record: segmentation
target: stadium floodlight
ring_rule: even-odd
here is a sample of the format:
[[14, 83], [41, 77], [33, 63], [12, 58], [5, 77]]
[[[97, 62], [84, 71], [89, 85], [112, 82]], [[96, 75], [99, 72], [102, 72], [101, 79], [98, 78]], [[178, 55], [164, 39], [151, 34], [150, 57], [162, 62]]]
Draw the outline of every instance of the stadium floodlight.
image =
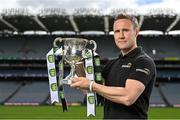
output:
[[47, 35], [47, 32], [45, 31], [35, 31], [31, 30], [33, 31], [24, 31], [23, 34], [26, 35]]
[[80, 35], [104, 35], [105, 34], [104, 31], [84, 31], [80, 32]]
[[50, 34], [55, 35], [75, 35], [77, 34], [73, 31], [54, 31]]
[[110, 35], [114, 35], [114, 31], [110, 31], [109, 34]]
[[39, 11], [38, 15], [41, 16], [52, 16], [50, 15], [55, 16], [66, 16], [67, 14], [66, 9], [60, 8], [42, 8], [44, 9], [39, 9]]
[[24, 31], [23, 34], [26, 35], [34, 35], [35, 33], [35, 31]]
[[139, 34], [140, 35], [152, 36], [152, 35], [156, 36], [159, 35], [163, 35], [163, 32], [162, 31], [152, 30], [143, 30], [145, 31], [140, 31]]
[[139, 15], [137, 11], [138, 10], [126, 8], [125, 9], [119, 8], [115, 8], [117, 9], [112, 9], [110, 13], [111, 16], [115, 16], [121, 13], [126, 13], [131, 15], [135, 15], [135, 16]]
[[175, 10], [174, 9], [162, 8], [152, 8], [146, 11], [148, 12], [145, 14], [150, 15], [164, 15], [167, 16], [165, 15], [174, 16], [177, 14]]
[[102, 16], [103, 14], [101, 9], [91, 8], [77, 8], [75, 9], [74, 10], [73, 15], [77, 16], [81, 16], [85, 15], [88, 16], [86, 15], [95, 16]]
[[16, 15], [29, 16], [31, 15], [29, 9], [25, 8], [5, 8], [7, 9], [3, 9], [1, 14], [3, 15], [1, 16], [12, 16]]
[[169, 30], [168, 35], [180, 35], [180, 30], [172, 30], [174, 31], [170, 31]]

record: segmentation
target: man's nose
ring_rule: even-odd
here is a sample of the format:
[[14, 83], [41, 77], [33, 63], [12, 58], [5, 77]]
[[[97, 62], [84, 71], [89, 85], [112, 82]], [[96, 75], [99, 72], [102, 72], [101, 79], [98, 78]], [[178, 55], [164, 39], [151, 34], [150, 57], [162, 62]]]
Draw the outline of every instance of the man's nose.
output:
[[119, 33], [119, 37], [120, 39], [124, 39], [125, 37], [123, 32], [121, 30]]

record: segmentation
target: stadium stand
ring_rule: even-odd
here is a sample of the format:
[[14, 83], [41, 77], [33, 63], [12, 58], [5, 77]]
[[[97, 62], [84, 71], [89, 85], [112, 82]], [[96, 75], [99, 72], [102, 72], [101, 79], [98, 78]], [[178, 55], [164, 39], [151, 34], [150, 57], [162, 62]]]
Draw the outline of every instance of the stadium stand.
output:
[[18, 86], [19, 85], [15, 82], [17, 81], [8, 81], [10, 82], [6, 81], [1, 81], [0, 84], [0, 104], [2, 104], [7, 101], [10, 96], [11, 96], [13, 92], [17, 90]]
[[[53, 40], [57, 37], [80, 37], [95, 40], [98, 46], [97, 51], [100, 54], [103, 65], [109, 60], [117, 56], [119, 52], [115, 46], [111, 32], [112, 30], [113, 16], [108, 15], [104, 16], [92, 15], [44, 15], [46, 16], [36, 15], [32, 16], [26, 15], [2, 15], [0, 22], [0, 104], [21, 105], [29, 105], [50, 104], [49, 97], [49, 91], [45, 55], [53, 46]], [[156, 85], [154, 88], [150, 102], [151, 106], [180, 106], [180, 98], [178, 94], [180, 93], [180, 51], [179, 47], [180, 41], [180, 35], [172, 35], [168, 34], [169, 31], [180, 30], [180, 22], [178, 19], [178, 15], [162, 15], [137, 15], [138, 18], [141, 24], [141, 31], [152, 30], [161, 31], [163, 34], [143, 35], [139, 35], [138, 39], [138, 44], [144, 48], [145, 50], [155, 61], [158, 73]], [[83, 93], [70, 87], [65, 85], [65, 95], [67, 98], [68, 103], [83, 103], [85, 98]], [[41, 30], [46, 34], [36, 34]], [[34, 31], [30, 34], [24, 34], [29, 31]], [[68, 75], [68, 65], [65, 74]], [[57, 35], [52, 33], [57, 32]]]
[[40, 103], [47, 97], [48, 93], [48, 84], [47, 82], [43, 82], [39, 81], [33, 82], [30, 81], [23, 84], [26, 84], [22, 87], [21, 88], [17, 94], [15, 94], [12, 98], [7, 101], [7, 103], [28, 103], [26, 104], [31, 103]]
[[154, 87], [153, 92], [152, 90], [152, 94], [150, 100], [151, 106], [155, 105], [154, 106], [160, 105], [158, 106], [164, 106], [164, 102], [159, 93], [157, 87]]

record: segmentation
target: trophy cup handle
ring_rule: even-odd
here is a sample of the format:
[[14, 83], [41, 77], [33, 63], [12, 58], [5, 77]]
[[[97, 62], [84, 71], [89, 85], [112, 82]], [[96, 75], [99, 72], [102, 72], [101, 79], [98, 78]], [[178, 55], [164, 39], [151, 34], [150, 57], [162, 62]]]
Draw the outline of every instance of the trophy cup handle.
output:
[[97, 45], [95, 41], [94, 40], [90, 40], [89, 42], [90, 44], [94, 44], [93, 52], [94, 51], [96, 51], [97, 47]]
[[54, 47], [58, 47], [57, 44], [58, 41], [61, 42], [64, 40], [60, 37], [59, 37], [55, 39], [53, 43], [53, 44]]

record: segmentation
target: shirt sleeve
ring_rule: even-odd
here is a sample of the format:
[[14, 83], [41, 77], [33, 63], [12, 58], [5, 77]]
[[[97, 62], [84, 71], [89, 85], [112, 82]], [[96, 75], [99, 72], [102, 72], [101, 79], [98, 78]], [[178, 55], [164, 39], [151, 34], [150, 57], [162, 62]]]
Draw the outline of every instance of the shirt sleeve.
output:
[[151, 58], [145, 57], [141, 57], [139, 58], [133, 63], [132, 67], [132, 71], [129, 76], [128, 79], [132, 79], [137, 80], [141, 82], [146, 86], [147, 86], [147, 85], [152, 78], [153, 80], [153, 77], [156, 72], [156, 70], [154, 62]]

